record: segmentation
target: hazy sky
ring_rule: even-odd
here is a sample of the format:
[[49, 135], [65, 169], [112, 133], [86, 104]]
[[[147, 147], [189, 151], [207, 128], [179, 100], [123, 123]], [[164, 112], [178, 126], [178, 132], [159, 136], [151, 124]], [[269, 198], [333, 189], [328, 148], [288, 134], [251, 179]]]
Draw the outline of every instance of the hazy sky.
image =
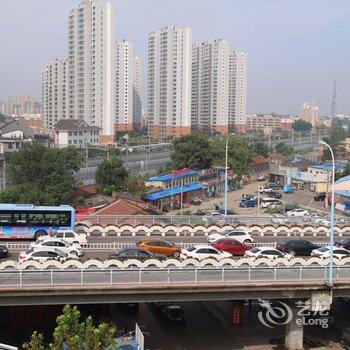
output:
[[[146, 71], [147, 33], [162, 26], [173, 24], [192, 28], [194, 41], [199, 42], [206, 39], [221, 38], [228, 40], [234, 49], [246, 51], [248, 55], [248, 113], [261, 112], [296, 113], [303, 101], [314, 100], [320, 107], [322, 115], [330, 113], [333, 80], [337, 80], [338, 113], [350, 114], [350, 0], [111, 0], [116, 6], [116, 29], [117, 39], [126, 39], [134, 43], [134, 51], [143, 58], [145, 72]], [[42, 67], [56, 57], [65, 57], [67, 53], [67, 19], [69, 9], [77, 5], [79, 0], [0, 0], [0, 99], [23, 92], [28, 92], [40, 98], [41, 90], [40, 80]]]

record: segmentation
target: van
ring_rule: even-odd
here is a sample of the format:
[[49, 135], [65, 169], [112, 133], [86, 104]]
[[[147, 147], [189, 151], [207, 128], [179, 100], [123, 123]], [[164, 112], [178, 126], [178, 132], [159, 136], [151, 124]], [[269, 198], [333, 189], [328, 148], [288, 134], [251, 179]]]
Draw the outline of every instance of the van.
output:
[[261, 206], [262, 208], [266, 208], [271, 204], [276, 203], [280, 203], [282, 204], [280, 200], [273, 198], [266, 197], [268, 198], [263, 198], [261, 201]]

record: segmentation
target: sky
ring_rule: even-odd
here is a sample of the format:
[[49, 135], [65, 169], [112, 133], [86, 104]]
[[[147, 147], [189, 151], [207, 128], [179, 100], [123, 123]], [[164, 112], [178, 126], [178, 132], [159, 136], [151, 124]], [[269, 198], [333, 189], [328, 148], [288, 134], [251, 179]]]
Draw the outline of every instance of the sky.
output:
[[[302, 102], [313, 101], [319, 105], [321, 115], [330, 114], [333, 80], [337, 81], [337, 91], [338, 113], [350, 115], [350, 0], [110, 0], [116, 6], [116, 40], [126, 39], [134, 43], [134, 53], [142, 57], [144, 73], [147, 68], [147, 34], [155, 29], [172, 24], [192, 28], [194, 41], [199, 43], [207, 39], [221, 38], [229, 41], [232, 49], [247, 52], [248, 58], [248, 88], [247, 109], [248, 113], [266, 113], [297, 114]], [[0, 100], [24, 92], [30, 93], [40, 99], [41, 93], [41, 71], [44, 66], [57, 57], [65, 57], [67, 53], [67, 20], [69, 10], [78, 4], [80, 0], [0, 0]], [[146, 91], [146, 74], [144, 74], [144, 91]]]

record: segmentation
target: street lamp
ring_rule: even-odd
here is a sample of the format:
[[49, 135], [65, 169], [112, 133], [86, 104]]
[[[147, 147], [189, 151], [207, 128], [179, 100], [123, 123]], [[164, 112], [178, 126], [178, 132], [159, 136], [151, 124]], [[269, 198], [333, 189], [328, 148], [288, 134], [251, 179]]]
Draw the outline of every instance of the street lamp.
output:
[[235, 135], [235, 133], [232, 133], [228, 135], [226, 139], [225, 160], [225, 187], [224, 206], [224, 212], [225, 218], [227, 215], [227, 208], [228, 184], [228, 145], [229, 137]]
[[335, 205], [334, 191], [335, 181], [335, 162], [334, 153], [332, 149], [329, 144], [322, 140], [319, 140], [319, 144], [327, 147], [330, 151], [332, 159], [332, 190], [331, 195], [332, 201], [331, 206], [330, 227], [330, 250], [329, 271], [329, 284], [333, 286], [333, 256], [334, 234], [334, 227]]

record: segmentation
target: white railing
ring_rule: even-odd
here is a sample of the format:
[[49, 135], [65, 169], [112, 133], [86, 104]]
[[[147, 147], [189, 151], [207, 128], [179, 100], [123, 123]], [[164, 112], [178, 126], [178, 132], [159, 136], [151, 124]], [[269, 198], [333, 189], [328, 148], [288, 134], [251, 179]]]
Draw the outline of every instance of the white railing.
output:
[[[211, 285], [233, 283], [243, 285], [250, 282], [257, 282], [269, 284], [272, 282], [288, 282], [297, 284], [311, 282], [326, 282], [327, 278], [328, 266], [302, 266], [284, 267], [278, 266], [270, 267], [266, 266], [262, 267], [242, 267], [234, 268], [230, 267], [212, 268], [203, 267], [199, 268], [195, 267], [180, 269], [179, 268], [155, 269], [150, 268], [146, 269], [139, 268], [129, 269], [75, 269], [57, 270], [53, 269], [49, 270], [30, 270], [0, 271], [0, 287], [12, 287], [69, 286], [99, 286], [103, 285], [110, 286], [130, 286], [131, 289], [134, 285], [140, 286], [165, 284], [170, 285], [185, 284], [190, 286], [194, 284]], [[338, 266], [334, 268], [334, 280], [348, 281], [350, 286], [350, 266]]]

